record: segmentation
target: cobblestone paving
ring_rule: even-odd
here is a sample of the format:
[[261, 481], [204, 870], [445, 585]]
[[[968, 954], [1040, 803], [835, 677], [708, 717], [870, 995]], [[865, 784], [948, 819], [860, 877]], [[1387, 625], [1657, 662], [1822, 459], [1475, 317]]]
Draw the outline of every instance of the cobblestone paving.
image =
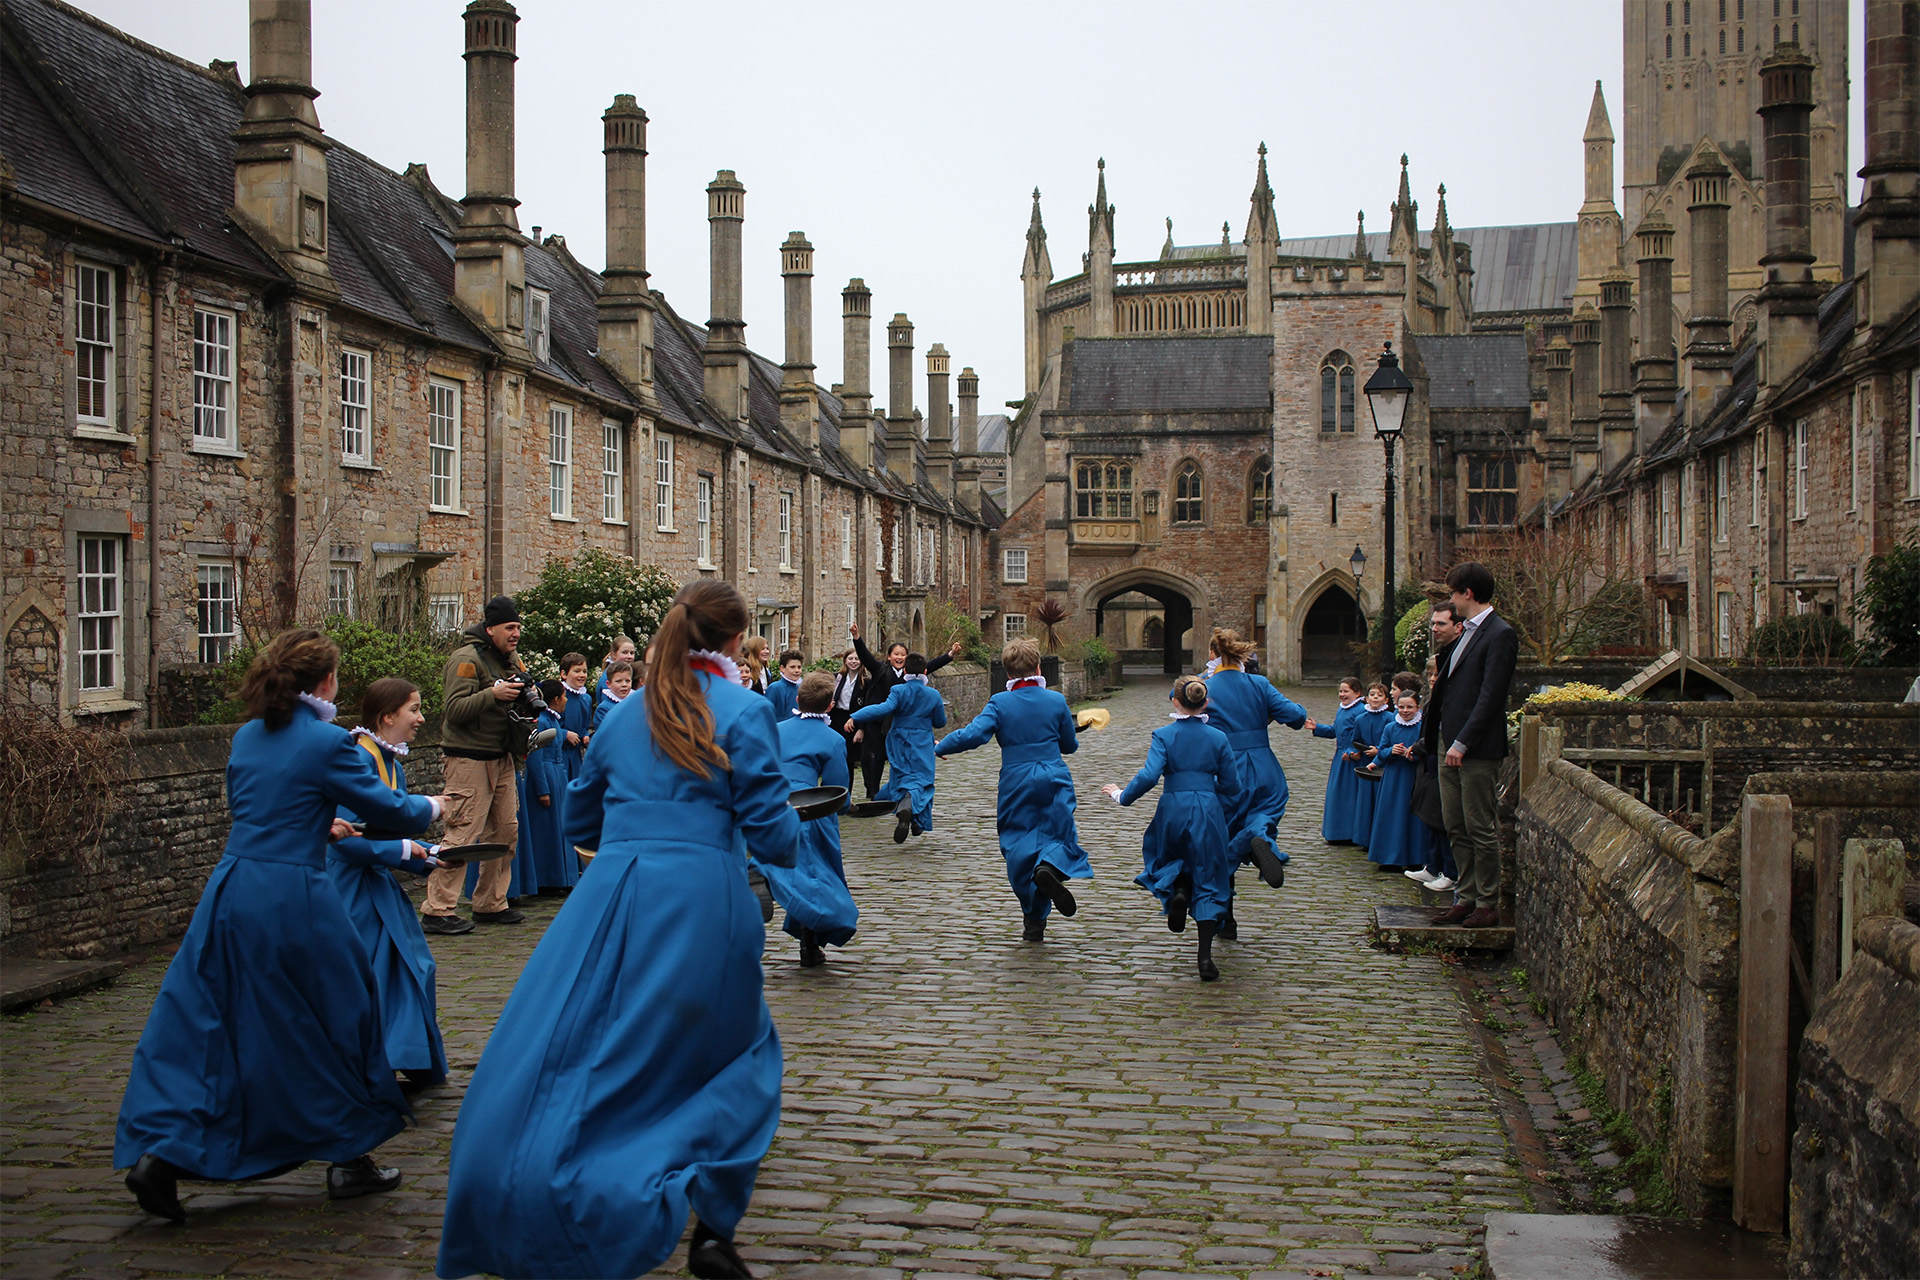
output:
[[[1329, 742], [1278, 728], [1272, 735], [1295, 788], [1281, 840], [1296, 856], [1281, 892], [1241, 873], [1240, 942], [1217, 944], [1221, 981], [1197, 981], [1189, 936], [1168, 934], [1150, 898], [1131, 884], [1152, 799], [1122, 810], [1096, 791], [1132, 775], [1167, 707], [1160, 682], [1137, 681], [1110, 702], [1114, 720], [1074, 757], [1083, 837], [1100, 878], [1080, 891], [1080, 915], [1053, 923], [1045, 945], [1024, 944], [992, 830], [997, 751], [991, 746], [940, 765], [937, 831], [898, 848], [887, 819], [845, 823], [848, 872], [863, 913], [860, 935], [821, 969], [800, 971], [787, 935], [770, 934], [768, 994], [787, 1052], [785, 1118], [738, 1239], [762, 1276], [859, 1278], [961, 1274], [1096, 1280], [1206, 1274], [1255, 1276], [1452, 1275], [1474, 1263], [1484, 1212], [1528, 1205], [1457, 984], [1436, 959], [1378, 953], [1365, 942], [1369, 907], [1418, 897], [1411, 884], [1317, 838]], [[381, 1151], [408, 1175], [395, 1195], [328, 1204], [317, 1166], [248, 1187], [186, 1187], [190, 1225], [167, 1228], [137, 1214], [107, 1163], [127, 1062], [163, 972], [160, 961], [141, 966], [110, 988], [5, 1020], [0, 1165], [4, 1266], [10, 1277], [195, 1275], [388, 1276], [430, 1271], [439, 1235], [447, 1142], [466, 1078], [524, 959], [556, 905], [540, 899], [528, 925], [434, 940], [453, 1083], [415, 1099], [420, 1124]], [[1332, 715], [1331, 691], [1297, 693], [1316, 715]]]

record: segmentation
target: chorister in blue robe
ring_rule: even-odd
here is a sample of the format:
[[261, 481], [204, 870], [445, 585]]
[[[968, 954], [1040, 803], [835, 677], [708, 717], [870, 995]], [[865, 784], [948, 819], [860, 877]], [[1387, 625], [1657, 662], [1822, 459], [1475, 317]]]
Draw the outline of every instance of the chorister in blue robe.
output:
[[776, 725], [784, 724], [797, 708], [797, 702], [799, 686], [797, 681], [789, 680], [782, 676], [771, 680], [765, 695], [774, 710]]
[[593, 733], [598, 734], [613, 709], [632, 698], [633, 694], [630, 692], [625, 699], [615, 699], [609, 691], [603, 688], [599, 695], [594, 708]]
[[[587, 740], [595, 728], [595, 701], [597, 694], [589, 693], [584, 687], [576, 692], [569, 685], [566, 705], [561, 714], [561, 724], [563, 728], [561, 753], [569, 781], [579, 776], [584, 764]], [[574, 733], [579, 740], [577, 745], [565, 745], [565, 732]]]
[[947, 725], [944, 698], [923, 679], [909, 676], [893, 687], [885, 701], [857, 709], [850, 716], [854, 724], [863, 725], [885, 718], [891, 718], [886, 743], [889, 768], [887, 780], [876, 798], [893, 803], [904, 796], [910, 800], [914, 825], [922, 832], [932, 830], [935, 787], [933, 729]]
[[1417, 713], [1411, 725], [1402, 722], [1397, 715], [1387, 715], [1377, 743], [1383, 776], [1378, 783], [1360, 782], [1376, 792], [1368, 848], [1369, 860], [1381, 866], [1401, 868], [1425, 866], [1432, 852], [1429, 830], [1412, 806], [1412, 790], [1419, 764], [1417, 759], [1393, 753], [1395, 744], [1412, 748], [1421, 740], [1421, 718]]
[[696, 674], [731, 766], [703, 779], [654, 749], [641, 690], [605, 722], [566, 805], [568, 843], [598, 850], [591, 874], [582, 878], [529, 958], [474, 1072], [453, 1136], [438, 1275], [454, 1278], [482, 1271], [510, 1277], [633, 1277], [649, 1273], [673, 1252], [692, 1213], [724, 1238], [734, 1233], [779, 1120], [782, 1053], [763, 995], [764, 925], [746, 876], [746, 849], [765, 865], [792, 865], [801, 836], [766, 699], [702, 668]]
[[1364, 701], [1356, 699], [1352, 704], [1341, 708], [1331, 724], [1316, 724], [1314, 735], [1334, 740], [1334, 753], [1329, 772], [1322, 823], [1323, 841], [1336, 844], [1353, 843], [1356, 815], [1364, 800], [1370, 802], [1370, 797], [1361, 795], [1361, 789], [1369, 785], [1354, 773], [1354, 768], [1366, 761], [1348, 757], [1359, 749], [1356, 739], [1361, 717], [1366, 711]]
[[[798, 856], [791, 867], [755, 862], [768, 881], [775, 900], [785, 909], [784, 930], [798, 939], [809, 929], [817, 942], [842, 946], [855, 934], [859, 912], [845, 881], [837, 813], [803, 823]], [[826, 713], [790, 716], [777, 727], [782, 766], [789, 785], [795, 790], [826, 786], [851, 788], [845, 738], [831, 728]]]
[[114, 1163], [128, 1167], [150, 1152], [193, 1177], [228, 1181], [257, 1177], [312, 1159], [340, 1163], [357, 1159], [405, 1127], [411, 1114], [386, 1057], [375, 976], [325, 866], [330, 820], [340, 805], [391, 831], [423, 831], [435, 816], [432, 802], [391, 790], [347, 732], [302, 705], [279, 730], [251, 720], [236, 732], [226, 776], [233, 827], [162, 985], [134, 1056], [117, 1126]]
[[[431, 870], [430, 863], [407, 857], [405, 839], [368, 839], [363, 836], [335, 841], [328, 846], [327, 873], [367, 954], [377, 986], [387, 1060], [392, 1068], [423, 1079], [445, 1079], [447, 1064], [436, 1015], [435, 961], [419, 923], [418, 910], [392, 874], [393, 869], [424, 876]], [[373, 762], [383, 781], [399, 796], [407, 795], [407, 779], [399, 759], [373, 736], [361, 732], [355, 739]], [[339, 807], [337, 817], [358, 824], [363, 819], [346, 806]]]
[[[1363, 848], [1368, 848], [1377, 797], [1378, 783], [1365, 780], [1354, 774], [1354, 779], [1359, 788], [1358, 797], [1351, 811], [1351, 839], [1354, 844]], [[1363, 758], [1350, 767], [1355, 768], [1369, 765], [1378, 757], [1364, 755], [1364, 749], [1370, 747], [1378, 748], [1380, 736], [1393, 713], [1385, 707], [1374, 709], [1363, 705], [1355, 721], [1354, 746], [1363, 751]]]
[[1241, 784], [1234, 752], [1225, 735], [1198, 716], [1186, 716], [1153, 731], [1146, 763], [1119, 793], [1119, 803], [1129, 805], [1161, 782], [1164, 790], [1143, 839], [1143, 872], [1135, 882], [1153, 893], [1164, 909], [1178, 881], [1184, 876], [1190, 884], [1190, 913], [1197, 920], [1216, 924], [1229, 915], [1236, 862], [1230, 851], [1225, 811], [1238, 800]]
[[975, 719], [946, 736], [935, 749], [936, 756], [955, 754], [998, 740], [1001, 753], [996, 819], [1000, 844], [1010, 884], [1025, 916], [1045, 918], [1053, 909], [1051, 897], [1035, 888], [1034, 874], [1042, 864], [1052, 867], [1062, 879], [1091, 879], [1094, 875], [1086, 852], [1077, 841], [1075, 783], [1063, 757], [1078, 750], [1077, 728], [1066, 697], [1039, 684], [1025, 684], [992, 696]]
[[1277, 829], [1289, 797], [1288, 783], [1268, 740], [1268, 723], [1278, 723], [1297, 730], [1308, 718], [1304, 709], [1279, 693], [1265, 677], [1233, 668], [1220, 668], [1207, 680], [1209, 725], [1225, 734], [1234, 752], [1241, 786], [1238, 796], [1227, 809], [1230, 848], [1238, 861], [1253, 862], [1252, 841], [1262, 840], [1281, 864], [1290, 858], [1277, 844]]
[[525, 771], [526, 800], [521, 811], [520, 844], [529, 854], [538, 891], [569, 890], [581, 876], [578, 855], [563, 839], [565, 794], [569, 779], [563, 754], [564, 726], [562, 717], [548, 711], [539, 716], [538, 729], [556, 728], [562, 731], [552, 744], [528, 752]]

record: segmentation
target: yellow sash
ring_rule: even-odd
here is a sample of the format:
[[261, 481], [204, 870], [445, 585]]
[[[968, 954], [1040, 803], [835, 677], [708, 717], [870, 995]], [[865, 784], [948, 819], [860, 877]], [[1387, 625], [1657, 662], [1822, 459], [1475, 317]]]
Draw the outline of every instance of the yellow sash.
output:
[[365, 736], [358, 739], [360, 746], [370, 754], [383, 783], [391, 790], [398, 790], [391, 776], [385, 754], [375, 742]]

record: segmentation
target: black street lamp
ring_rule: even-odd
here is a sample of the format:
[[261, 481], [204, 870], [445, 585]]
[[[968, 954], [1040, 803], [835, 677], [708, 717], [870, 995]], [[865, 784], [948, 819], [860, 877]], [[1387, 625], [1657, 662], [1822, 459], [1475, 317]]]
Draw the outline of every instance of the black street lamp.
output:
[[1366, 617], [1361, 597], [1360, 584], [1364, 574], [1367, 558], [1361, 546], [1357, 543], [1349, 562], [1355, 584], [1354, 599], [1358, 624], [1358, 640], [1363, 646], [1366, 640]]
[[1392, 615], [1395, 598], [1395, 526], [1396, 480], [1394, 465], [1395, 444], [1402, 434], [1405, 415], [1414, 386], [1400, 369], [1398, 360], [1387, 341], [1377, 368], [1364, 387], [1378, 435], [1385, 447], [1385, 557], [1383, 598], [1382, 680], [1390, 680], [1396, 667], [1395, 638], [1397, 618]]

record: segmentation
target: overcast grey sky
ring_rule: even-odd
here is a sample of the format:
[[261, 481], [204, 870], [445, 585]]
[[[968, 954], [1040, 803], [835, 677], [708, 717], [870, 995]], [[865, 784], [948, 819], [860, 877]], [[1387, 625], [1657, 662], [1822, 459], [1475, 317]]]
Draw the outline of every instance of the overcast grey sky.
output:
[[[1057, 276], [1078, 272], [1098, 158], [1105, 156], [1121, 262], [1156, 256], [1171, 215], [1179, 244], [1217, 242], [1224, 219], [1238, 239], [1246, 219], [1258, 143], [1267, 142], [1282, 237], [1350, 232], [1357, 208], [1383, 230], [1405, 151], [1423, 228], [1432, 226], [1436, 184], [1446, 182], [1453, 226], [1572, 220], [1582, 197], [1581, 136], [1597, 78], [1620, 131], [1622, 58], [1620, 0], [1407, 0], [1156, 4], [1075, 0], [980, 0], [943, 5], [848, 0], [651, 4], [582, 0], [519, 0], [518, 177], [521, 225], [564, 234], [574, 254], [593, 267], [603, 263], [604, 191], [600, 115], [618, 92], [634, 93], [649, 115], [649, 261], [653, 284], [693, 321], [708, 317], [705, 186], [718, 168], [736, 169], [747, 190], [745, 301], [748, 342], [777, 361], [783, 353], [778, 244], [796, 228], [815, 244], [815, 359], [821, 384], [840, 381], [839, 292], [851, 275], [867, 280], [877, 321], [906, 310], [921, 350], [936, 341], [980, 374], [983, 412], [1023, 394], [1019, 270], [1033, 187], [1039, 187]], [[463, 0], [314, 0], [314, 70], [320, 120], [331, 136], [397, 170], [424, 161], [443, 192], [464, 193]], [[247, 60], [246, 0], [77, 0], [111, 23], [191, 60]], [[1859, 165], [1860, 78], [1855, 70], [1850, 168]], [[1859, 5], [1851, 54], [1860, 59]], [[874, 371], [884, 397], [884, 354]]]

